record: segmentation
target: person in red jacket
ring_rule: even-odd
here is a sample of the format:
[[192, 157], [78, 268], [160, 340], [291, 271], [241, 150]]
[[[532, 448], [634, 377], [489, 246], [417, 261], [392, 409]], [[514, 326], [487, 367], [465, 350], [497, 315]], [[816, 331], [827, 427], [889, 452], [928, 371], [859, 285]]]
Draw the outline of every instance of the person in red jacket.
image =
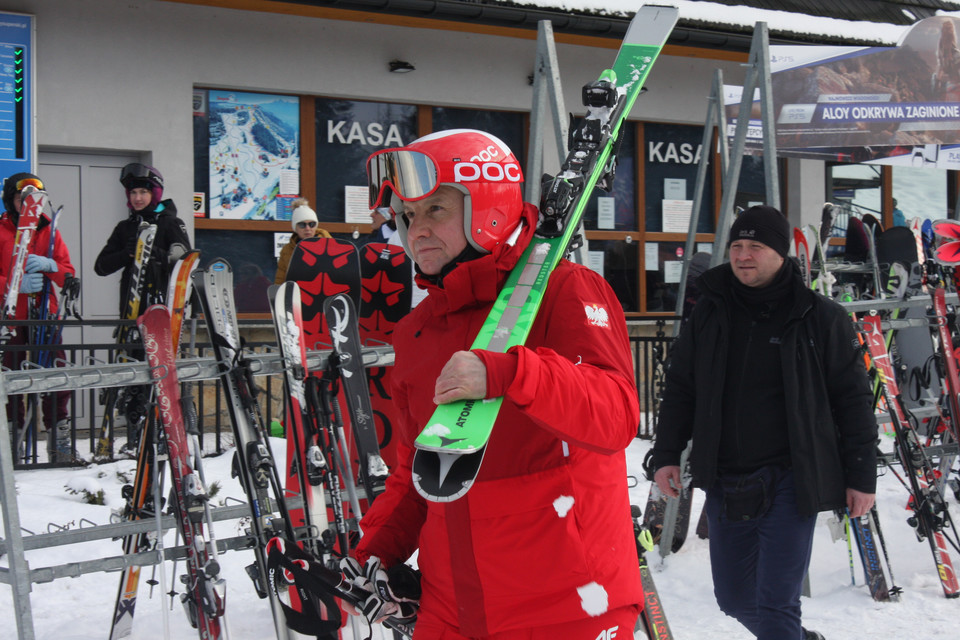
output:
[[[469, 349], [509, 272], [532, 239], [539, 210], [522, 201], [522, 173], [517, 159], [500, 139], [478, 130], [452, 130], [433, 133], [401, 148], [376, 152], [368, 161], [372, 208], [390, 203], [404, 248], [417, 264], [417, 282], [429, 290], [427, 298], [397, 325], [394, 335], [395, 361], [391, 394], [400, 412], [397, 464], [380, 495], [363, 518], [354, 569], [380, 582], [380, 614], [402, 615], [407, 604], [394, 580], [395, 572], [417, 549], [422, 591], [414, 638], [514, 640], [540, 638], [589, 639], [632, 636], [643, 598], [627, 490], [625, 449], [636, 435], [639, 411], [625, 320], [616, 297], [601, 275], [565, 260], [554, 270], [527, 343], [503, 353]], [[475, 484], [464, 496], [451, 502], [431, 502], [419, 495], [412, 480], [413, 442], [439, 403], [504, 396], [504, 401]]]
[[[68, 249], [59, 232], [55, 232], [51, 249], [51, 221], [46, 214], [41, 214], [36, 230], [31, 240], [17, 299], [15, 318], [26, 319], [41, 301], [42, 290], [46, 281], [51, 281], [62, 289], [69, 280], [78, 287]], [[6, 291], [20, 212], [23, 189], [30, 186], [42, 191], [45, 187], [38, 176], [28, 173], [17, 173], [3, 180], [2, 201], [5, 210], [0, 218], [0, 291]], [[68, 407], [70, 396], [69, 390], [43, 394], [42, 410], [44, 424], [48, 433], [48, 452], [52, 461], [68, 462], [73, 458], [73, 451], [63, 448], [64, 430], [69, 433]], [[24, 416], [23, 397], [18, 395], [9, 397], [6, 406], [7, 418], [11, 428], [11, 437], [17, 438], [22, 426], [20, 422]], [[13, 369], [19, 369], [27, 354], [24, 350], [7, 350], [3, 353], [3, 366]], [[28, 344], [30, 330], [23, 326], [15, 327], [7, 346]], [[51, 290], [48, 300], [49, 307], [48, 316], [56, 315], [58, 307], [57, 296]], [[43, 357], [49, 362], [61, 362], [65, 359], [62, 351], [54, 351]], [[61, 431], [61, 448], [57, 448], [57, 429]]]

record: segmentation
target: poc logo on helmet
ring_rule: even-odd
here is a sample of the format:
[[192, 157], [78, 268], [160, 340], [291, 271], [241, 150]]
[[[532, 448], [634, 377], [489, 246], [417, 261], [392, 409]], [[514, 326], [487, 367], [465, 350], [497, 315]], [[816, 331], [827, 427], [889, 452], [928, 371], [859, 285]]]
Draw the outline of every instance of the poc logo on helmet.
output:
[[477, 181], [481, 179], [491, 182], [522, 182], [522, 173], [518, 164], [514, 163], [501, 164], [493, 162], [456, 162], [454, 166], [455, 181], [459, 183]]

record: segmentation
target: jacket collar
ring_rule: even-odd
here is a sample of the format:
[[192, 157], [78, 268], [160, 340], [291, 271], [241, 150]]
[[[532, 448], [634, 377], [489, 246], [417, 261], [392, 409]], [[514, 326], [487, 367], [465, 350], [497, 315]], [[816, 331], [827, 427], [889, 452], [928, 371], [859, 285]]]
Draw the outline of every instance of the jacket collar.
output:
[[[698, 285], [703, 294], [713, 299], [721, 306], [731, 303], [730, 299], [732, 283], [734, 277], [730, 263], [725, 263], [704, 273], [698, 280]], [[804, 285], [798, 265], [794, 259], [787, 257], [786, 268], [790, 269], [793, 277], [794, 291], [794, 302], [790, 311], [789, 320], [803, 317], [812, 307], [817, 297], [816, 293]]]
[[491, 303], [495, 300], [510, 271], [517, 263], [524, 250], [532, 240], [539, 211], [533, 204], [525, 203], [523, 214], [523, 228], [515, 245], [501, 244], [491, 253], [461, 264], [444, 276], [441, 287], [418, 274], [415, 279], [419, 285], [428, 289], [431, 297], [436, 301], [436, 310], [438, 314]]

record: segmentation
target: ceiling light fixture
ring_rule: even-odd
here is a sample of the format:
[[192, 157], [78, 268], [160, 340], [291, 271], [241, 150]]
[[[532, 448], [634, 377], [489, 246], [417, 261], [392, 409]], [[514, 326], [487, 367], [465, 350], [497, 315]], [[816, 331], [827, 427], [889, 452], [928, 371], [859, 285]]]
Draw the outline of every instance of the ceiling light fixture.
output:
[[410, 62], [395, 59], [389, 62], [389, 71], [392, 73], [408, 73], [415, 70], [415, 68]]

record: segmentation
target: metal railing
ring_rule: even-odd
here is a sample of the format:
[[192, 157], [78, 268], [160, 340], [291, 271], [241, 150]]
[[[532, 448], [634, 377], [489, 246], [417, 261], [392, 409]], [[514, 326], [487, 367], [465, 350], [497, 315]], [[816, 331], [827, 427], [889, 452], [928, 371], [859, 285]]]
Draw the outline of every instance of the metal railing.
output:
[[634, 365], [634, 374], [640, 406], [641, 420], [638, 426], [637, 437], [645, 439], [652, 439], [655, 433], [666, 358], [673, 339], [668, 333], [665, 321], [657, 321], [655, 335], [651, 336], [630, 336], [630, 342]]
[[[70, 466], [72, 462], [50, 463], [46, 454], [46, 431], [54, 423], [31, 413], [43, 406], [43, 396], [58, 392], [56, 383], [52, 382], [34, 394], [30, 388], [9, 396], [6, 408], [12, 443], [15, 447], [15, 470], [53, 466]], [[65, 372], [81, 368], [90, 371], [92, 380], [98, 368], [112, 369], [112, 374], [123, 380], [121, 365], [129, 365], [129, 377], [135, 376], [134, 371], [143, 368], [142, 351], [137, 345], [119, 345], [115, 343], [94, 343], [76, 344], [65, 343], [49, 346], [7, 344], [0, 347], [7, 365], [17, 353], [62, 352], [50, 369], [61, 369]], [[181, 381], [185, 397], [189, 391], [196, 403], [204, 450], [220, 454], [232, 445], [232, 433], [219, 379]], [[104, 410], [102, 385], [92, 384], [86, 387], [60, 390], [69, 394], [70, 449], [78, 454], [77, 462], [95, 453], [102, 426]], [[255, 378], [260, 391], [258, 398], [262, 414], [267, 422], [283, 415], [282, 378], [279, 371], [271, 375]], [[273, 341], [247, 341], [244, 346], [248, 354], [280, 356]], [[188, 355], [186, 348], [181, 349], [180, 357], [213, 358], [212, 344], [199, 341]], [[71, 321], [62, 321], [68, 327], [116, 327], [131, 321]], [[108, 427], [108, 436], [115, 445], [123, 443], [131, 435], [122, 424], [116, 425], [111, 422]], [[17, 375], [50, 370], [41, 369], [28, 358], [18, 369], [3, 368], [4, 373]], [[240, 321], [241, 332], [267, 328], [262, 321]], [[27, 326], [53, 323], [50, 321], [22, 321]], [[119, 446], [114, 446], [108, 460], [119, 454]], [[213, 450], [207, 447], [206, 438], [213, 438]], [[26, 399], [33, 395], [33, 407]], [[190, 343], [185, 335], [183, 345]]]

